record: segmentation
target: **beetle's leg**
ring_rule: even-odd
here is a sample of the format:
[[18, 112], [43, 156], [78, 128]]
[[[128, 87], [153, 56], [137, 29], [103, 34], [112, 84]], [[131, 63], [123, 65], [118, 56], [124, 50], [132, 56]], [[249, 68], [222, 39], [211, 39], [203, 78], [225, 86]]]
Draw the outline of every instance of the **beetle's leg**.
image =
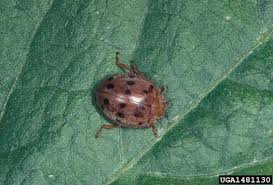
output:
[[157, 130], [154, 123], [152, 124], [151, 125], [152, 131], [155, 137], [159, 137], [158, 136]]
[[116, 52], [116, 58], [115, 56], [116, 61], [116, 65], [121, 69], [125, 71], [128, 70], [130, 70], [128, 66], [129, 65], [124, 64], [120, 62], [120, 53], [118, 52]]
[[120, 126], [115, 124], [111, 124], [107, 125], [106, 124], [102, 125], [99, 129], [97, 129], [95, 137], [98, 138], [101, 134], [102, 129], [111, 129], [120, 127]]
[[134, 74], [139, 74], [139, 72], [136, 65], [135, 64], [131, 64], [131, 68], [130, 71]]

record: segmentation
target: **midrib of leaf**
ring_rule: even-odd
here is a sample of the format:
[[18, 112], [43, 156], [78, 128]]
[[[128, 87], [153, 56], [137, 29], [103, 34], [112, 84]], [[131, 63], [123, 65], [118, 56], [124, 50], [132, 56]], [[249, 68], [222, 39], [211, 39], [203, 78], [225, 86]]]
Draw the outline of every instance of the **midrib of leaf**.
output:
[[[29, 53], [31, 46], [30, 48], [29, 46], [28, 52], [26, 54], [26, 61], [22, 64], [20, 69], [18, 73], [15, 78], [14, 82], [13, 82], [11, 87], [8, 93], [6, 100], [5, 100], [2, 112], [0, 114], [0, 123], [1, 125], [2, 121], [4, 115], [6, 111], [6, 107], [10, 98], [11, 94], [13, 93], [14, 89], [16, 86], [18, 80], [21, 75], [22, 72], [27, 63], [27, 58], [29, 57], [27, 57]], [[37, 26], [31, 39], [32, 42], [30, 42], [30, 46], [32, 45], [33, 40], [35, 37], [37, 33], [37, 30], [39, 30], [39, 28], [44, 19], [48, 13], [51, 9], [53, 4], [54, 4], [54, 0], [53, 0], [49, 3], [51, 3], [49, 6], [48, 10], [45, 13], [38, 26]]]
[[207, 91], [206, 91], [199, 96], [200, 98], [195, 101], [191, 104], [187, 110], [176, 116], [161, 130], [159, 131], [158, 136], [159, 137], [154, 138], [141, 150], [130, 160], [121, 168], [111, 175], [107, 180], [101, 184], [103, 185], [107, 185], [111, 183], [115, 180], [134, 166], [139, 160], [145, 154], [158, 142], [159, 142], [166, 133], [179, 123], [179, 121], [183, 120], [192, 110], [196, 108], [205, 97], [212, 91], [224, 80], [228, 77], [230, 73], [234, 71], [248, 56], [261, 45], [267, 42], [270, 36], [273, 32], [273, 28], [271, 28], [266, 32], [262, 32], [256, 40], [256, 42], [254, 45], [240, 55], [237, 60], [214, 81], [211, 84]]

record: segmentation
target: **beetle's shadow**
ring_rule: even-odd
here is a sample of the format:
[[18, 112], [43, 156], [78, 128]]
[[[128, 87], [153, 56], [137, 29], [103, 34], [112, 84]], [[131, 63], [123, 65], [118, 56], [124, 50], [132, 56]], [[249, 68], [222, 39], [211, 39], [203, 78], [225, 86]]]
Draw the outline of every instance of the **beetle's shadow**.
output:
[[106, 80], [106, 78], [111, 76], [112, 75], [107, 75], [106, 77], [101, 80], [97, 81], [91, 88], [90, 90], [90, 94], [89, 94], [92, 105], [94, 106], [96, 111], [101, 115], [103, 115], [100, 108], [99, 107], [99, 103], [96, 99], [96, 91], [101, 83], [102, 83], [105, 78]]
[[97, 104], [96, 95], [96, 89], [98, 88], [100, 81], [98, 82], [92, 86], [92, 88], [90, 90], [90, 94], [89, 94], [91, 102], [93, 106], [97, 112], [100, 112], [100, 110]]

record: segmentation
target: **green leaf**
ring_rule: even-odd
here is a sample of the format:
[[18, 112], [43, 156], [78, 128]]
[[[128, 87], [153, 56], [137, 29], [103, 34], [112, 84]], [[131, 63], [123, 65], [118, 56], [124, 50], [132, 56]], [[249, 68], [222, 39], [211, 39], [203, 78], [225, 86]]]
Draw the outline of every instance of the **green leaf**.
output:
[[139, 157], [137, 162], [131, 160], [126, 168], [116, 174], [112, 178], [117, 181], [112, 184], [159, 184], [204, 184], [218, 184], [218, 174], [237, 174], [272, 175], [273, 169], [273, 113], [273, 98], [272, 94], [273, 90], [273, 75], [272, 71], [273, 67], [273, 36], [269, 41], [255, 51], [248, 57], [224, 80], [205, 98], [201, 101], [199, 105], [188, 114], [170, 130], [144, 154]]
[[[246, 174], [272, 174], [273, 150], [273, 98], [272, 94], [273, 88], [273, 36], [273, 2], [264, 0], [254, 1], [215, 1], [143, 0], [130, 2], [89, 0], [81, 1], [20, 1], [1, 1], [1, 33], [0, 104], [0, 184], [6, 185], [15, 184], [69, 184], [73, 185], [98, 184], [200, 184], [218, 184], [217, 175], [229, 173]], [[114, 53], [120, 51], [124, 62], [132, 60], [144, 74], [159, 85], [167, 85], [167, 98], [172, 101], [165, 118], [158, 122], [159, 138], [154, 138], [150, 129], [119, 129], [103, 131], [101, 138], [95, 139], [95, 131], [102, 124], [108, 122], [97, 110], [94, 100], [94, 88], [104, 77], [121, 71], [114, 65]]]

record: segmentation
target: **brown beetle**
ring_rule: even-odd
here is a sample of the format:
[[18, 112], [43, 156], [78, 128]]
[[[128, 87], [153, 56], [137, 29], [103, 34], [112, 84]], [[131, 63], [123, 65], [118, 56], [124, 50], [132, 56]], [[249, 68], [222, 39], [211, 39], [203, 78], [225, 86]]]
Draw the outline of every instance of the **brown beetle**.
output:
[[139, 72], [133, 63], [130, 67], [120, 62], [119, 51], [116, 54], [116, 65], [120, 68], [126, 72], [122, 74], [114, 75], [102, 81], [96, 91], [96, 99], [102, 112], [103, 112], [105, 116], [113, 122], [113, 124], [102, 125], [96, 132], [96, 137], [98, 137], [103, 129], [110, 129], [118, 127], [141, 128], [151, 128], [155, 136], [157, 136], [157, 130], [155, 126], [156, 121], [160, 118], [164, 116], [166, 109], [166, 102], [163, 93], [165, 87], [158, 88], [150, 81], [148, 80]]

